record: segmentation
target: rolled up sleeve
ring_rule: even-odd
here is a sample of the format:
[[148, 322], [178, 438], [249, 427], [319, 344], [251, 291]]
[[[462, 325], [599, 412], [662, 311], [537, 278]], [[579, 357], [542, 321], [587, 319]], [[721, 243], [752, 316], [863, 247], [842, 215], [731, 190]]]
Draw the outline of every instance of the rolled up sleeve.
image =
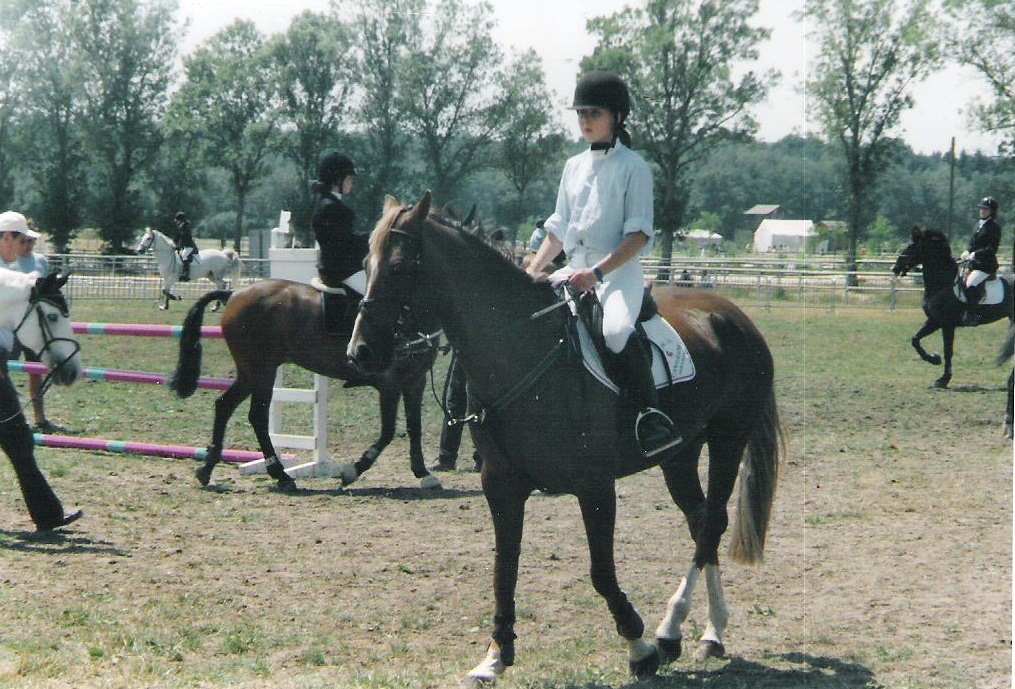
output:
[[646, 255], [651, 252], [654, 244], [654, 233], [653, 180], [650, 168], [647, 164], [640, 164], [633, 167], [625, 198], [625, 208], [623, 228], [624, 235], [641, 232], [647, 236], [648, 240], [639, 255]]

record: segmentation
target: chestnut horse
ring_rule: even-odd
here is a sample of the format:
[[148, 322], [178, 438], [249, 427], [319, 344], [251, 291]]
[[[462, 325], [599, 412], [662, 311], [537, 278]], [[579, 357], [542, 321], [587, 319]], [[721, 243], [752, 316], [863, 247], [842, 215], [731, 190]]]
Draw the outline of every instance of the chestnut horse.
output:
[[[431, 198], [428, 191], [414, 207], [401, 207], [390, 196], [370, 240], [367, 289], [349, 345], [349, 356], [366, 371], [383, 370], [397, 353], [397, 320], [404, 313], [436, 316], [461, 359], [481, 421], [472, 427], [473, 440], [484, 458], [481, 480], [494, 524], [496, 550], [494, 572], [495, 617], [487, 657], [466, 676], [471, 686], [495, 681], [515, 660], [515, 593], [526, 500], [535, 488], [574, 494], [578, 499], [590, 551], [592, 585], [605, 599], [621, 636], [628, 642], [630, 669], [639, 678], [680, 655], [682, 630], [695, 584], [703, 571], [708, 590], [709, 618], [697, 656], [724, 656], [723, 635], [728, 617], [719, 570], [719, 542], [728, 525], [727, 504], [740, 474], [739, 506], [730, 546], [733, 560], [750, 563], [761, 560], [774, 495], [780, 456], [784, 448], [773, 383], [773, 359], [763, 337], [747, 316], [732, 303], [712, 293], [675, 289], [657, 298], [659, 310], [685, 341], [698, 372], [692, 380], [659, 390], [661, 403], [683, 432], [684, 443], [646, 461], [618, 430], [618, 396], [590, 375], [568, 346], [569, 313], [554, 307], [558, 296], [546, 281], [536, 281], [479, 239], [447, 228], [428, 216]], [[652, 641], [643, 640], [644, 623], [618, 583], [614, 561], [615, 480], [659, 464], [672, 498], [685, 515], [696, 547], [690, 568], [673, 597]], [[698, 477], [699, 455], [707, 443], [709, 460], [707, 494]], [[560, 442], [545, 442], [550, 433]]]
[[208, 485], [214, 467], [221, 459], [226, 425], [235, 410], [247, 397], [251, 397], [249, 419], [266, 460], [266, 468], [281, 490], [291, 491], [297, 487], [279, 461], [269, 435], [269, 410], [278, 367], [289, 362], [316, 374], [376, 388], [380, 395], [382, 433], [355, 464], [340, 466], [343, 486], [351, 483], [370, 467], [394, 437], [399, 398], [403, 399], [410, 450], [411, 470], [422, 488], [440, 488], [440, 481], [426, 469], [422, 448], [421, 409], [427, 374], [436, 358], [438, 340], [437, 327], [431, 323], [402, 323], [401, 328], [413, 343], [411, 350], [383, 370], [364, 378], [348, 360], [345, 353], [349, 334], [331, 334], [323, 329], [320, 293], [310, 285], [277, 279], [259, 281], [238, 291], [216, 290], [203, 295], [189, 310], [181, 333], [178, 363], [169, 385], [182, 399], [190, 396], [196, 388], [201, 365], [201, 328], [205, 307], [214, 300], [227, 303], [221, 322], [224, 338], [237, 368], [235, 382], [215, 401], [215, 415], [211, 441], [204, 465], [196, 471], [201, 485]]

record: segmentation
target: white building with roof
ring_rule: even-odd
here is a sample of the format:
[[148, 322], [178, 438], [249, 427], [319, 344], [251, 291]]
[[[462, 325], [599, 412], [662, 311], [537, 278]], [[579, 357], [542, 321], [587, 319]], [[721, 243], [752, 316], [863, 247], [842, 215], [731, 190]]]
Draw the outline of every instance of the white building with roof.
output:
[[822, 249], [818, 246], [811, 246], [809, 240], [816, 236], [813, 222], [809, 220], [794, 220], [772, 219], [768, 218], [762, 221], [754, 234], [753, 250], [757, 253], [780, 252], [801, 253], [810, 248], [817, 251]]

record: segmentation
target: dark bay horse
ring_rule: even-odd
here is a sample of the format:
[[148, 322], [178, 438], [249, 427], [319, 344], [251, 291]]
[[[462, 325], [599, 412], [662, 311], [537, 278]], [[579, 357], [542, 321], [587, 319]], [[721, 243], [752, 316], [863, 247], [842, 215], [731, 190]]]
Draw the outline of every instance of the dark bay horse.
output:
[[[567, 347], [565, 309], [549, 309], [558, 299], [548, 283], [535, 281], [478, 238], [451, 230], [428, 217], [429, 191], [414, 207], [402, 207], [391, 197], [371, 238], [367, 289], [348, 349], [351, 358], [367, 371], [383, 370], [397, 353], [397, 318], [404, 312], [435, 315], [459, 356], [483, 422], [472, 426], [473, 440], [483, 457], [482, 484], [495, 527], [494, 626], [486, 658], [466, 676], [471, 685], [494, 682], [515, 659], [515, 593], [526, 500], [535, 487], [577, 496], [591, 556], [591, 584], [605, 599], [621, 636], [628, 642], [631, 671], [640, 678], [680, 655], [682, 631], [695, 583], [704, 571], [709, 596], [709, 621], [698, 650], [699, 657], [724, 656], [723, 635], [728, 619], [719, 570], [719, 542], [728, 525], [727, 504], [740, 474], [739, 507], [732, 534], [731, 555], [736, 562], [758, 562], [762, 555], [784, 444], [773, 385], [773, 360], [763, 337], [744, 313], [722, 297], [700, 291], [674, 290], [656, 298], [661, 312], [680, 334], [696, 363], [697, 377], [659, 392], [663, 407], [679, 424], [686, 442], [647, 461], [619, 439], [617, 396], [592, 378]], [[654, 465], [660, 465], [670, 494], [686, 517], [695, 546], [693, 560], [651, 642], [643, 639], [644, 624], [618, 583], [614, 562], [615, 480]], [[707, 443], [709, 454], [707, 493], [702, 489], [697, 470], [700, 452]]]
[[[221, 460], [226, 424], [236, 409], [247, 397], [251, 397], [248, 417], [265, 458], [267, 471], [284, 491], [295, 490], [295, 481], [284, 472], [269, 436], [269, 410], [277, 369], [284, 363], [291, 363], [323, 376], [373, 386], [380, 394], [382, 433], [355, 464], [341, 466], [342, 484], [349, 485], [368, 469], [394, 437], [399, 398], [403, 399], [410, 450], [411, 469], [423, 488], [440, 488], [440, 481], [426, 470], [422, 448], [421, 411], [426, 375], [436, 357], [436, 326], [420, 334], [410, 352], [382, 370], [365, 378], [345, 357], [349, 334], [330, 334], [323, 330], [320, 293], [311, 286], [281, 279], [262, 280], [238, 291], [215, 290], [204, 295], [189, 310], [181, 333], [178, 363], [169, 385], [182, 399], [190, 396], [196, 388], [201, 366], [201, 328], [205, 306], [217, 300], [227, 303], [221, 322], [224, 338], [237, 368], [235, 381], [216, 401], [212, 439], [204, 465], [196, 471], [201, 485], [207, 485], [216, 464]], [[420, 322], [402, 328], [414, 334], [428, 324]]]
[[[937, 354], [930, 354], [921, 346], [921, 340], [940, 329], [942, 334], [944, 359], [944, 371], [932, 386], [939, 388], [946, 388], [952, 377], [952, 362], [955, 328], [964, 327], [961, 319], [966, 304], [958, 299], [954, 290], [958, 273], [958, 264], [952, 255], [948, 239], [941, 231], [914, 226], [911, 231], [912, 242], [899, 254], [892, 270], [894, 274], [901, 277], [917, 266], [922, 266], [924, 283], [923, 310], [927, 318], [924, 324], [912, 338], [911, 343], [923, 360], [936, 366], [942, 364], [942, 357]], [[1004, 282], [1005, 298], [1001, 304], [976, 306], [979, 317], [978, 325], [988, 324], [1005, 317], [1014, 319], [1012, 295], [1013, 275], [1004, 275], [999, 278]]]

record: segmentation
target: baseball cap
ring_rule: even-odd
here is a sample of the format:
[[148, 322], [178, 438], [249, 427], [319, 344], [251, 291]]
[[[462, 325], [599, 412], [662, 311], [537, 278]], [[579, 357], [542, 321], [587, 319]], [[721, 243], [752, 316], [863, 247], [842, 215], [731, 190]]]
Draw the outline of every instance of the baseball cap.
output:
[[39, 234], [33, 231], [29, 228], [27, 220], [23, 214], [12, 211], [7, 211], [0, 214], [0, 233], [7, 232], [21, 233], [29, 236], [34, 235], [37, 239]]

